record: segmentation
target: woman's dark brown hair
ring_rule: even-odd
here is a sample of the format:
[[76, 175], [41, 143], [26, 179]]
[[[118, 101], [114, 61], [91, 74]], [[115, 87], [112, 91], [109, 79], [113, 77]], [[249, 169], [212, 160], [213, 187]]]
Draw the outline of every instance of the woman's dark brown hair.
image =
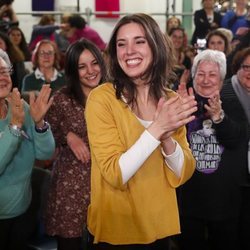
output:
[[49, 14], [46, 14], [42, 16], [38, 24], [38, 25], [42, 25], [41, 26], [52, 24], [50, 23], [55, 22], [54, 16]]
[[2, 32], [0, 32], [0, 39], [2, 39], [5, 43], [6, 47], [6, 51], [8, 55], [9, 56], [12, 63], [14, 63], [21, 62], [25, 60], [24, 56], [14, 45], [11, 41], [8, 35]]
[[231, 69], [233, 74], [236, 74], [239, 69], [240, 69], [242, 64], [246, 59], [249, 55], [250, 57], [250, 47], [248, 47], [246, 48], [241, 50], [236, 53], [234, 57], [232, 62]]
[[157, 101], [164, 95], [168, 85], [169, 80], [172, 79], [173, 73], [174, 58], [173, 57], [173, 50], [169, 38], [165, 35], [163, 33], [154, 19], [148, 15], [141, 13], [136, 14], [128, 15], [120, 20], [117, 24], [114, 29], [107, 49], [109, 58], [110, 66], [110, 72], [116, 92], [117, 99], [121, 99], [122, 94], [125, 95], [129, 104], [132, 103], [132, 105], [136, 103], [136, 89], [135, 85], [133, 81], [122, 69], [119, 64], [117, 57], [117, 40], [117, 34], [119, 30], [122, 26], [130, 23], [134, 23], [138, 24], [142, 27], [145, 32], [145, 37], [147, 41], [152, 52], [153, 57], [152, 61], [144, 73], [142, 74], [141, 79], [146, 80], [146, 84], [150, 84], [150, 93]]
[[214, 36], [218, 36], [222, 38], [224, 42], [225, 46], [224, 51], [222, 51], [226, 54], [224, 55], [228, 55], [229, 54], [231, 50], [230, 51], [230, 47], [228, 39], [225, 34], [221, 31], [217, 30], [212, 30], [214, 31], [210, 31], [207, 36], [206, 38], [207, 42], [207, 46], [209, 45], [210, 39]]
[[86, 98], [82, 92], [81, 83], [79, 76], [78, 64], [80, 56], [84, 50], [89, 50], [96, 60], [101, 70], [101, 75], [102, 77], [100, 83], [104, 81], [106, 81], [106, 69], [103, 57], [101, 52], [94, 43], [86, 39], [82, 39], [75, 42], [69, 46], [66, 52], [65, 61], [65, 75], [67, 82], [66, 94], [67, 94], [72, 97], [79, 103], [85, 106]]
[[14, 31], [19, 31], [21, 35], [21, 40], [19, 46], [18, 44], [19, 49], [23, 52], [25, 58], [23, 59], [26, 61], [30, 61], [31, 59], [31, 54], [28, 48], [28, 47], [25, 36], [22, 30], [17, 26], [14, 26], [10, 27], [8, 31], [8, 33], [9, 37], [13, 30]]

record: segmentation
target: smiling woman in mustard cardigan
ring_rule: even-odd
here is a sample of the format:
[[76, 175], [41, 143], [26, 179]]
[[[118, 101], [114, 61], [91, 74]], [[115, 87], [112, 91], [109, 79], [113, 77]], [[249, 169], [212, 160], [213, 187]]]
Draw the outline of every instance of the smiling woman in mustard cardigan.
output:
[[172, 74], [173, 55], [169, 40], [163, 35], [154, 19], [144, 14], [127, 15], [119, 21], [113, 32], [108, 48], [111, 75], [114, 80], [113, 83], [106, 83], [96, 88], [90, 93], [86, 107], [86, 119], [92, 159], [91, 174], [91, 201], [88, 212], [88, 228], [93, 244], [93, 249], [149, 249], [167, 249], [168, 241], [168, 236], [180, 233], [178, 210], [175, 189], [191, 177], [194, 170], [194, 159], [189, 148], [186, 138], [185, 124], [194, 119], [193, 113], [197, 108], [193, 95], [188, 95], [182, 99], [176, 94], [166, 88], [169, 78]]

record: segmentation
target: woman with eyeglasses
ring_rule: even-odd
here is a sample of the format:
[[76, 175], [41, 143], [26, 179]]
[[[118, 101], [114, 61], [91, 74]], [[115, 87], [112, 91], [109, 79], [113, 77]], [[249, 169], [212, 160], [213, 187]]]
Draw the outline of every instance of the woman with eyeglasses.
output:
[[47, 85], [43, 86], [37, 98], [32, 93], [30, 96], [30, 106], [22, 98], [17, 88], [12, 89], [12, 83], [10, 75], [11, 71], [11, 66], [8, 56], [4, 51], [0, 49], [0, 249], [5, 250], [27, 250], [27, 242], [31, 235], [33, 228], [33, 223], [36, 218], [33, 218], [31, 211], [32, 210], [31, 201], [32, 196], [31, 187], [31, 176], [35, 158], [43, 160], [51, 157], [55, 149], [55, 144], [53, 136], [48, 123], [44, 121], [44, 116], [54, 100], [50, 98], [51, 88]]
[[24, 77], [22, 85], [22, 93], [25, 97], [28, 91], [40, 91], [41, 87], [45, 84], [50, 84], [52, 91], [54, 91], [62, 87], [65, 83], [64, 73], [60, 72], [59, 59], [59, 53], [55, 43], [49, 40], [41, 40], [37, 45], [34, 51], [32, 56], [32, 60], [34, 68], [34, 72], [29, 74]]
[[249, 214], [250, 208], [250, 178], [249, 180], [250, 172], [250, 46], [237, 52], [234, 57], [232, 63], [232, 70], [233, 76], [224, 83], [221, 95], [222, 107], [226, 114], [231, 118], [232, 128], [230, 127], [225, 128], [221, 126], [221, 132], [223, 135], [223, 128], [231, 131], [230, 133], [234, 142], [235, 147], [232, 149], [239, 153], [237, 154], [232, 151], [232, 155], [234, 156], [234, 162], [232, 159], [231, 164], [235, 164], [235, 167], [240, 168], [242, 172], [242, 180], [240, 184], [241, 192], [240, 230], [239, 231], [241, 245], [239, 249], [243, 250], [250, 249], [250, 243], [249, 239], [250, 231], [250, 218]]

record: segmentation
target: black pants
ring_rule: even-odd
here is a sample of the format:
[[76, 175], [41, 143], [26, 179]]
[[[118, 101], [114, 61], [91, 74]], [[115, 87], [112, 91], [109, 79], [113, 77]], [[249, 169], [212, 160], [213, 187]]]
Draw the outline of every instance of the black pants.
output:
[[249, 238], [250, 234], [250, 187], [242, 187], [242, 200], [241, 209], [240, 228], [240, 238], [241, 248], [238, 248], [242, 250], [250, 249], [250, 242]]
[[93, 239], [95, 238], [91, 235], [89, 235], [89, 240], [90, 244], [89, 249], [92, 250], [169, 250], [169, 238], [167, 238], [161, 239], [149, 244], [140, 244], [122, 245], [112, 245], [107, 243], [103, 243], [93, 244]]
[[57, 242], [57, 250], [86, 250], [82, 248], [82, 238], [78, 237], [80, 238], [65, 238], [57, 236], [56, 238]]
[[201, 219], [193, 218], [181, 218], [181, 229], [182, 233], [178, 236], [178, 240], [180, 248], [180, 250], [226, 250], [234, 250], [239, 249], [239, 219], [233, 219], [217, 221], [206, 221]]
[[9, 219], [4, 219], [0, 220], [0, 249], [3, 250], [26, 250], [27, 248], [27, 243], [31, 236], [34, 229], [33, 219], [30, 214], [29, 211], [28, 211], [23, 214], [19, 216]]

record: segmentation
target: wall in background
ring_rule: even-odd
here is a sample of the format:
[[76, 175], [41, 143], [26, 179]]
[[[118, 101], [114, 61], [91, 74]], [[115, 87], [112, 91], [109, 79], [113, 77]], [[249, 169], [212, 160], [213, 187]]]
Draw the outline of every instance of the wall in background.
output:
[[[163, 32], [165, 28], [166, 16], [165, 16], [167, 5], [167, 0], [158, 0], [154, 1], [150, 0], [120, 0], [120, 11], [124, 13], [128, 13], [143, 12], [150, 14], [158, 13], [153, 16], [160, 26]], [[32, 26], [38, 22], [40, 18], [39, 17], [35, 17], [29, 14], [22, 14], [24, 13], [32, 11], [31, 4], [31, 0], [14, 0], [14, 8], [18, 15], [19, 20], [21, 29], [23, 30], [28, 41], [29, 41], [32, 29]], [[111, 33], [113, 28], [117, 21], [117, 19], [97, 18], [92, 14], [89, 20], [90, 26], [97, 30], [105, 41], [108, 42]], [[77, 9], [77, 0], [55, 0], [55, 11], [66, 12], [75, 12]], [[91, 10], [91, 11], [95, 11], [95, 0], [79, 0], [80, 13], [85, 13], [87, 8]], [[175, 9], [177, 13], [182, 13], [182, 1], [175, 1]], [[169, 15], [171, 15], [173, 11], [172, 5], [173, 5], [174, 0], [169, 0]], [[197, 0], [193, 0], [193, 4], [199, 8], [200, 8], [200, 2], [198, 6]], [[60, 22], [60, 15], [55, 16], [58, 23]]]

